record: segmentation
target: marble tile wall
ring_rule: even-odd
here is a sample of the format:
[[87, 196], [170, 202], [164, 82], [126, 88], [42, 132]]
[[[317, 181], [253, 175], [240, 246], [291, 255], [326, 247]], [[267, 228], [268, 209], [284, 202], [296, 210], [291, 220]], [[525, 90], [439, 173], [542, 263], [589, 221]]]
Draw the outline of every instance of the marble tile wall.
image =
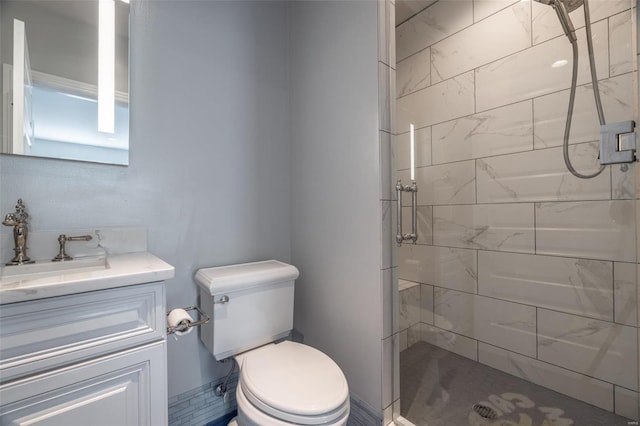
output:
[[[571, 75], [571, 49], [553, 9], [537, 2], [510, 0], [440, 0], [426, 4], [421, 11], [403, 11], [403, 18], [397, 22], [396, 135], [391, 147], [398, 179], [409, 182], [409, 124], [415, 125], [416, 180], [418, 184], [418, 242], [397, 248], [400, 317], [395, 329], [401, 350], [421, 340], [627, 417], [638, 419], [638, 325], [637, 188], [640, 176], [637, 166], [623, 172], [619, 166], [609, 166], [598, 177], [586, 180], [573, 177], [564, 166], [562, 146]], [[636, 6], [633, 0], [589, 0], [599, 85], [607, 122], [634, 120], [638, 102], [637, 82], [638, 54], [634, 49]], [[584, 174], [597, 170], [599, 130], [586, 54], [584, 16], [581, 8], [571, 13], [579, 42], [579, 73], [569, 152], [574, 166]], [[410, 223], [410, 201], [403, 202], [403, 222]]]

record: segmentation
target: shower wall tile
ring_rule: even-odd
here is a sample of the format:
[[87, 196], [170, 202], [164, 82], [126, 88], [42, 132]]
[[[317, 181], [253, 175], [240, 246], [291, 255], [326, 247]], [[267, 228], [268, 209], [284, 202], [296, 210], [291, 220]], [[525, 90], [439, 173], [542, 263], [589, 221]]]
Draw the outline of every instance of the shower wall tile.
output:
[[477, 348], [478, 342], [473, 339], [444, 330], [438, 328], [427, 324], [422, 323], [422, 340], [446, 350], [467, 358], [477, 361]]
[[390, 119], [390, 84], [389, 86], [390, 77], [389, 73], [390, 69], [387, 65], [381, 62], [378, 62], [378, 76], [379, 80], [378, 82], [379, 86], [378, 90], [379, 122], [379, 129], [389, 133], [391, 132]]
[[431, 49], [427, 48], [401, 61], [397, 65], [397, 76], [396, 89], [398, 98], [404, 96], [431, 85]]
[[408, 330], [404, 330], [398, 333], [399, 339], [399, 351], [403, 351], [408, 348], [408, 339], [407, 341], [408, 334]]
[[[556, 38], [496, 61], [476, 69], [476, 109], [481, 111], [570, 88], [571, 78], [571, 66], [551, 67], [559, 58], [571, 58], [571, 47], [565, 38]], [[607, 77], [608, 69], [608, 26], [606, 20], [593, 24], [594, 53], [599, 76]], [[584, 84], [590, 81], [590, 75], [588, 61], [580, 61], [578, 76], [578, 84]], [[586, 57], [587, 53], [584, 28], [576, 31], [580, 57]]]
[[421, 307], [420, 298], [420, 285], [414, 282], [414, 285], [399, 291], [399, 311], [398, 320], [399, 324], [398, 326], [399, 330], [404, 330], [420, 322], [420, 311]]
[[538, 310], [538, 359], [633, 390], [638, 389], [637, 366], [637, 329], [635, 328], [543, 309]]
[[430, 285], [422, 284], [420, 285], [421, 291], [421, 303], [420, 320], [421, 322], [433, 325], [434, 323], [434, 287]]
[[[519, 2], [431, 46], [431, 81], [435, 83], [509, 55], [531, 46], [531, 10], [528, 2]], [[501, 31], [495, 31], [498, 27]]]
[[521, 0], [474, 0], [474, 22], [478, 22], [499, 11], [506, 8]]
[[543, 386], [609, 411], [613, 411], [613, 385], [609, 383], [540, 361], [483, 343], [478, 344], [479, 361], [484, 364], [529, 381]]
[[613, 289], [613, 266], [611, 262], [569, 258], [484, 251], [478, 251], [478, 294], [491, 297], [605, 320], [613, 321], [614, 298]]
[[[432, 245], [433, 243], [433, 232], [432, 228], [433, 214], [433, 206], [417, 206], [417, 230], [418, 238], [415, 244]], [[403, 227], [403, 233], [409, 233], [412, 226], [412, 211], [411, 207], [403, 207], [402, 211]], [[411, 244], [407, 242], [402, 244]]]
[[458, 1], [444, 1], [437, 2], [397, 27], [396, 35], [397, 59], [399, 61], [457, 32], [473, 23], [473, 6], [471, 0], [460, 0]]
[[395, 85], [396, 77], [396, 70], [390, 67], [389, 78], [390, 104], [390, 110], [389, 114], [390, 118], [390, 132], [395, 135], [397, 132], [397, 116], [396, 97], [397, 99], [396, 90], [396, 83]]
[[435, 326], [459, 334], [527, 355], [536, 357], [536, 311], [534, 307], [528, 306], [447, 289], [434, 288], [434, 304]]
[[631, 11], [629, 10], [609, 18], [609, 35], [610, 65], [610, 75], [615, 76], [633, 71], [633, 64], [634, 56], [632, 46], [632, 26]]
[[[419, 205], [465, 204], [474, 203], [476, 199], [475, 184], [475, 161], [465, 161], [420, 168], [416, 168], [416, 179], [419, 189], [417, 195]], [[410, 203], [410, 196], [406, 196], [406, 200]]]
[[615, 409], [615, 413], [633, 420], [638, 420], [638, 393], [618, 386], [614, 386]]
[[[415, 167], [424, 167], [432, 164], [431, 157], [431, 127], [422, 128], [414, 130], [414, 153]], [[407, 170], [411, 168], [410, 155], [410, 133], [409, 132], [396, 135], [395, 151], [396, 165], [398, 170]]]
[[476, 317], [475, 306], [475, 295], [469, 293], [435, 287], [434, 290], [434, 325], [439, 328], [459, 334], [467, 337], [476, 339], [476, 327], [480, 325], [473, 322]]
[[393, 262], [395, 242], [395, 229], [393, 226], [394, 222], [394, 218], [393, 216], [395, 208], [395, 203], [391, 201], [381, 201], [381, 215], [382, 221], [381, 225], [382, 229], [381, 235], [382, 239], [381, 262], [381, 269], [387, 269], [393, 266]]
[[[535, 45], [555, 37], [562, 36], [567, 44], [568, 43], [561, 26], [556, 13], [552, 7], [536, 2], [532, 2], [533, 31], [533, 41]], [[630, 4], [630, 0], [590, 0], [589, 5], [590, 15], [592, 24], [623, 11], [629, 9]], [[570, 17], [575, 28], [578, 29], [584, 27], [584, 15], [583, 8], [581, 7], [570, 13]]]
[[634, 263], [622, 263], [616, 262], [614, 265], [614, 287], [615, 309], [615, 322], [621, 324], [632, 326], [638, 326], [637, 317], [637, 269], [638, 265]]
[[[534, 99], [534, 123], [535, 149], [562, 145], [569, 99], [569, 89]], [[607, 122], [633, 120], [633, 88], [632, 73], [599, 81], [599, 88]], [[569, 143], [575, 143], [599, 140], [599, 124], [591, 83], [577, 87]]]
[[[606, 201], [565, 202], [557, 203], [536, 203], [536, 253], [554, 255], [629, 262], [636, 262], [634, 202], [630, 201]], [[437, 244], [439, 214], [434, 208], [435, 223], [434, 240]]]
[[439, 124], [433, 126], [432, 135], [433, 163], [437, 164], [531, 150], [533, 150], [532, 100], [522, 102], [490, 110], [480, 113]]
[[434, 244], [440, 246], [532, 253], [534, 252], [534, 213], [533, 204], [504, 204], [488, 205], [441, 206], [434, 206]]
[[530, 356], [535, 356], [536, 350], [536, 308], [524, 305], [475, 295], [475, 310], [476, 338], [481, 341], [519, 353]]
[[[452, 78], [413, 93], [404, 97], [397, 99], [397, 133], [409, 132], [409, 124], [414, 124], [415, 128], [419, 128], [461, 117], [474, 113], [474, 73], [472, 71]], [[459, 2], [445, 2], [453, 5]]]
[[397, 331], [397, 327], [394, 327], [394, 311], [398, 301], [398, 294], [397, 283], [394, 287], [392, 269], [380, 270], [381, 280], [380, 278], [382, 296], [381, 300], [382, 320], [382, 334], [381, 338], [384, 339]]
[[398, 273], [400, 279], [408, 280], [471, 293], [476, 293], [477, 283], [477, 258], [475, 250], [469, 250], [443, 247], [403, 244], [398, 250], [398, 258], [399, 266]]
[[[611, 175], [605, 172], [592, 179], [582, 179], [575, 177], [568, 171], [564, 162], [562, 149], [560, 147], [481, 159], [477, 160], [477, 199], [479, 203], [499, 203], [527, 201], [609, 200], [611, 196]], [[600, 166], [598, 161], [599, 147], [597, 143], [570, 145], [570, 157], [575, 168], [582, 173], [589, 174], [597, 172]]]
[[422, 325], [421, 323], [416, 323], [407, 329], [407, 347], [411, 347], [412, 346], [416, 343], [422, 340], [422, 335], [421, 331]]
[[388, 18], [389, 10], [391, 3], [389, 0], [377, 0], [378, 12], [377, 11], [378, 20], [378, 60], [388, 65], [389, 65], [389, 36], [391, 32], [395, 32], [395, 25], [390, 27]]
[[437, 0], [412, 0], [408, 1], [396, 2], [396, 20], [395, 24], [396, 26], [401, 24], [413, 16], [417, 14], [435, 2]]
[[629, 169], [625, 171], [621, 170], [621, 166], [617, 165], [612, 165], [610, 168], [611, 172], [612, 186], [612, 199], [617, 200], [630, 200], [636, 198], [637, 184], [635, 180], [636, 178], [634, 170], [636, 168]]
[[[391, 181], [392, 175], [391, 150], [392, 136], [388, 133], [383, 131], [379, 131], [379, 152], [380, 158], [379, 162], [380, 172], [380, 200], [392, 200], [392, 185]], [[393, 185], [395, 187], [395, 181]]]
[[382, 375], [382, 406], [385, 407], [392, 403], [393, 395], [393, 362], [394, 346], [398, 346], [398, 350], [397, 353], [399, 353], [399, 338], [397, 334], [386, 338], [382, 342], [382, 364], [383, 368]]

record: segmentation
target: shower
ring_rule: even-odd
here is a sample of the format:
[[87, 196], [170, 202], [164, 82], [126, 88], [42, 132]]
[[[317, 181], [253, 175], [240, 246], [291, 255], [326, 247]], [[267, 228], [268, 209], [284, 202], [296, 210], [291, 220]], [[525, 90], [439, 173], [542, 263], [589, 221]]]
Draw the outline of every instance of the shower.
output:
[[555, 10], [562, 27], [572, 46], [573, 57], [571, 85], [569, 103], [565, 125], [563, 140], [563, 155], [565, 164], [568, 170], [575, 176], [582, 179], [589, 179], [597, 176], [604, 171], [605, 166], [601, 165], [598, 171], [591, 174], [583, 174], [577, 171], [573, 166], [569, 157], [569, 138], [573, 113], [577, 81], [578, 67], [578, 51], [577, 40], [574, 27], [568, 14], [581, 6], [584, 6], [585, 25], [589, 60], [593, 90], [599, 122], [602, 127], [606, 124], [598, 86], [598, 81], [595, 64], [588, 0], [535, 0], [541, 3], [552, 6]]

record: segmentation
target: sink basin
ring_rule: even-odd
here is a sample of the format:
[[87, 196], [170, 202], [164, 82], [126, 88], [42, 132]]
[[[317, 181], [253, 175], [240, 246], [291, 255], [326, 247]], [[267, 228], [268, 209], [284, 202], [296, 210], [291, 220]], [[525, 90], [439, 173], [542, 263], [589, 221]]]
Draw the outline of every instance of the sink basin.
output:
[[41, 261], [31, 264], [4, 266], [0, 269], [0, 279], [13, 279], [18, 280], [33, 279], [55, 275], [61, 275], [88, 272], [107, 269], [110, 267], [105, 256], [92, 256], [90, 257], [78, 258], [68, 261], [59, 262]]

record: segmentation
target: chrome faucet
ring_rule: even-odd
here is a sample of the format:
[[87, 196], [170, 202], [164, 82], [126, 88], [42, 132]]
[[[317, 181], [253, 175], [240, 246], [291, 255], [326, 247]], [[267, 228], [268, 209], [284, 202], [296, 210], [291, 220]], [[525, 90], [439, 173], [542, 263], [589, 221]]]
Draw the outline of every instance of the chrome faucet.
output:
[[16, 212], [7, 214], [2, 224], [6, 226], [13, 226], [14, 247], [15, 257], [6, 265], [19, 265], [27, 263], [35, 263], [27, 255], [27, 241], [28, 231], [27, 220], [29, 216], [25, 209], [22, 199], [18, 199], [16, 207]]

